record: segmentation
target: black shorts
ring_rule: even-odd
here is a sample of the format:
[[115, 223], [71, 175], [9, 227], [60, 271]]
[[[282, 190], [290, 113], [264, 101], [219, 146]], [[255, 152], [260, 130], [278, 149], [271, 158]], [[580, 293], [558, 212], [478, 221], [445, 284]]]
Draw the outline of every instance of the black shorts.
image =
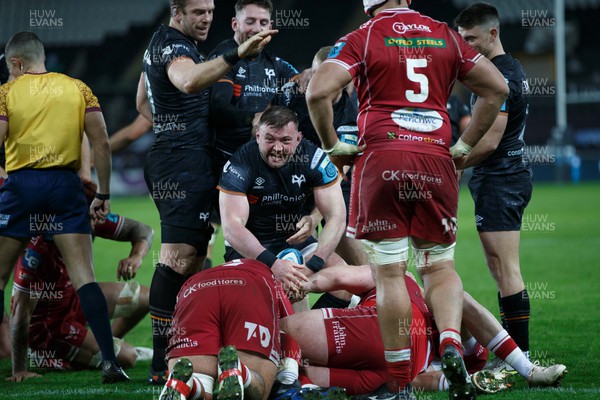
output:
[[347, 181], [343, 180], [341, 182], [341, 187], [344, 201], [346, 208], [346, 225], [348, 225], [349, 219], [349, 212], [351, 192], [352, 176], [353, 168], [351, 167], [346, 174], [348, 179]]
[[210, 226], [210, 214], [218, 198], [217, 183], [213, 169], [213, 156], [207, 151], [191, 149], [178, 149], [170, 150], [160, 149], [151, 151], [148, 155], [144, 171], [145, 182], [159, 212], [162, 226], [177, 227], [199, 230], [208, 230]]
[[11, 172], [0, 190], [0, 236], [4, 236], [20, 238], [29, 238], [41, 235], [48, 239], [55, 235], [62, 234], [91, 234], [91, 228], [88, 204], [84, 194], [81, 180], [75, 170], [66, 169], [24, 169]]
[[520, 231], [523, 213], [531, 198], [532, 192], [532, 170], [526, 169], [519, 172], [506, 175], [496, 175], [474, 174], [469, 182], [469, 188], [475, 204], [475, 214], [477, 230], [481, 232], [514, 231]]

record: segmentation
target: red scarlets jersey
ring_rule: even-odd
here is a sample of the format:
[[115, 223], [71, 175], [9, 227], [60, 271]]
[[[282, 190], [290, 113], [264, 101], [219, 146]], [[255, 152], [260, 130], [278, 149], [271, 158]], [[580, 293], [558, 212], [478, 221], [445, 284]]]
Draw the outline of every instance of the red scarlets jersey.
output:
[[[14, 283], [13, 290], [18, 290], [29, 294], [31, 298], [37, 300], [37, 304], [32, 316], [31, 323], [42, 323], [50, 319], [63, 319], [73, 303], [79, 301], [75, 290], [68, 276], [66, 267], [63, 259], [55, 244], [51, 241], [45, 241], [39, 236], [31, 239], [24, 252], [20, 257], [14, 269]], [[116, 214], [110, 213], [104, 223], [94, 225], [94, 231], [96, 235], [110, 240], [118, 235], [123, 224], [124, 218]]]
[[325, 62], [340, 65], [352, 75], [358, 94], [360, 106], [358, 120], [360, 144], [367, 144], [367, 152], [378, 150], [401, 150], [450, 157], [448, 149], [451, 141], [451, 127], [446, 107], [448, 97], [457, 78], [461, 81], [483, 56], [469, 46], [459, 35], [444, 24], [405, 7], [385, 10], [353, 32], [338, 41]]

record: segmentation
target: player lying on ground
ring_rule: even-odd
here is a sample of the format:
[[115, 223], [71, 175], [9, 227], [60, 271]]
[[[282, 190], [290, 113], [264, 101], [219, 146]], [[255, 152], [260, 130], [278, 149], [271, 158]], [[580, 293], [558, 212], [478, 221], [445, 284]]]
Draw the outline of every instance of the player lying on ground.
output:
[[[361, 296], [362, 300], [356, 308], [340, 310], [332, 309], [314, 310], [293, 315], [282, 320], [282, 329], [298, 341], [304, 357], [313, 365], [306, 368], [306, 375], [318, 386], [344, 386], [349, 394], [370, 393], [388, 381], [375, 304], [375, 286], [369, 266], [356, 266], [353, 274], [347, 274], [347, 266], [327, 268], [310, 277], [304, 287], [305, 291], [314, 292], [343, 289]], [[564, 365], [555, 365], [545, 368], [534, 365], [527, 359], [490, 312], [465, 293], [463, 320], [465, 326], [477, 340], [517, 370], [528, 382], [530, 386], [557, 386], [567, 370]], [[414, 387], [429, 390], [438, 390], [438, 386], [447, 388], [441, 380], [446, 380], [440, 371], [417, 375], [428, 368], [433, 358], [434, 340], [437, 330], [421, 294], [421, 289], [411, 277], [406, 277], [405, 282], [408, 288], [412, 305], [413, 319], [410, 327], [402, 327], [410, 332], [412, 345], [411, 360], [413, 367], [411, 373]], [[471, 342], [469, 349], [478, 346]], [[486, 382], [474, 381], [482, 386]]]
[[[99, 368], [101, 360], [98, 345], [91, 331], [86, 328], [86, 321], [73, 285], [69, 278], [61, 255], [54, 243], [39, 236], [32, 239], [14, 269], [14, 283], [11, 318], [13, 374], [9, 380], [17, 382], [40, 375], [27, 371], [27, 347], [32, 349], [29, 366], [34, 365], [44, 368], [56, 368], [63, 369], [87, 367]], [[112, 331], [117, 359], [125, 368], [133, 367], [138, 357], [133, 347], [121, 340], [148, 312], [148, 287], [141, 287], [135, 280], [123, 283], [103, 282], [99, 284], [107, 301], [109, 316], [114, 319]], [[149, 250], [153, 239], [153, 229], [146, 224], [111, 213], [104, 222], [93, 225], [94, 234], [107, 239], [132, 242], [132, 248], [129, 256], [119, 261], [117, 279], [132, 280], [142, 264], [142, 260]], [[95, 185], [89, 181], [85, 185], [88, 193], [95, 194]]]
[[281, 353], [280, 342], [279, 318], [290, 315], [292, 311], [291, 305], [268, 267], [256, 260], [238, 259], [196, 274], [186, 281], [178, 295], [167, 352], [170, 375], [160, 396], [160, 400], [201, 399], [212, 400], [214, 383], [218, 379], [219, 400], [241, 398], [242, 392], [252, 400], [266, 400], [274, 382]]

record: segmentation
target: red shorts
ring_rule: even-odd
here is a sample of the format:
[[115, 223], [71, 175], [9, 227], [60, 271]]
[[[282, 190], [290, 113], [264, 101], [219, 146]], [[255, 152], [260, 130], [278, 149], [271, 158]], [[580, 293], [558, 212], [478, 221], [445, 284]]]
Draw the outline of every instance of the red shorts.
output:
[[[85, 316], [81, 308], [79, 301], [70, 301], [59, 308], [61, 310], [53, 309], [53, 316], [42, 320], [38, 320], [34, 317], [34, 322], [30, 325], [29, 346], [32, 350], [42, 350], [52, 352], [52, 357], [59, 359], [69, 359], [73, 354], [73, 348], [81, 348], [87, 332], [86, 326], [87, 322]], [[56, 317], [60, 314], [60, 318]]]
[[350, 213], [347, 235], [358, 239], [379, 240], [411, 236], [438, 243], [451, 243], [455, 241], [458, 200], [458, 185], [454, 163], [448, 158], [418, 153], [397, 151], [377, 151], [356, 158], [352, 178], [353, 182], [351, 194]]
[[[349, 394], [370, 393], [389, 380], [384, 355], [384, 349], [378, 323], [376, 307], [358, 307], [351, 309], [322, 309], [327, 337], [328, 345], [328, 360], [327, 367], [335, 369], [330, 371], [330, 385], [346, 387]], [[428, 366], [432, 359], [433, 344], [431, 338], [432, 334], [430, 325], [421, 311], [416, 305], [412, 303], [411, 348], [411, 359], [413, 367], [411, 381], [423, 370]], [[359, 370], [353, 373], [346, 370]]]
[[221, 266], [200, 272], [189, 278], [179, 292], [174, 314], [167, 353], [168, 359], [196, 355], [217, 355], [221, 347], [232, 344], [239, 350], [258, 353], [278, 364], [280, 355], [279, 322], [279, 296], [274, 279], [269, 268], [254, 260], [241, 260], [245, 264], [238, 266]]

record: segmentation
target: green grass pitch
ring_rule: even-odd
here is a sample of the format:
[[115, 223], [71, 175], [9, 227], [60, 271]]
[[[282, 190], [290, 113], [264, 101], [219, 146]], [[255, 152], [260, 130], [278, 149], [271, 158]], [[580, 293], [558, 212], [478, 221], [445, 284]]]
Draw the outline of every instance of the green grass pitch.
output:
[[[600, 399], [600, 311], [598, 311], [600, 274], [598, 260], [600, 237], [598, 202], [600, 198], [600, 185], [589, 184], [560, 186], [539, 184], [534, 187], [533, 199], [526, 211], [521, 243], [521, 265], [531, 298], [532, 314], [530, 329], [532, 357], [544, 364], [565, 363], [569, 370], [561, 389], [529, 390], [521, 379], [517, 379], [517, 385], [509, 391], [492, 396], [499, 399], [531, 400], [544, 399]], [[141, 362], [128, 372], [133, 381], [113, 386], [100, 385], [100, 371], [67, 372], [42, 372], [44, 377], [17, 384], [0, 381], [0, 399], [128, 399], [158, 399], [159, 388], [150, 387], [145, 383], [149, 362]], [[496, 289], [485, 265], [474, 224], [473, 205], [467, 189], [462, 188], [459, 211], [459, 232], [456, 253], [457, 268], [462, 278], [465, 289], [497, 316]], [[156, 232], [154, 243], [138, 275], [138, 280], [144, 285], [149, 285], [159, 249], [160, 235], [158, 215], [150, 199], [146, 197], [113, 199], [112, 206], [113, 212], [151, 224]], [[101, 281], [115, 280], [117, 261], [128, 254], [129, 244], [97, 239], [94, 251], [97, 278]], [[127, 336], [126, 340], [134, 345], [151, 347], [150, 324], [148, 317]], [[416, 393], [418, 400], [447, 399], [446, 393]], [[9, 376], [11, 365], [9, 360], [0, 360], [0, 377]], [[220, 243], [213, 258], [217, 262], [222, 259], [223, 247]], [[10, 286], [5, 297], [5, 306], [9, 304]]]

